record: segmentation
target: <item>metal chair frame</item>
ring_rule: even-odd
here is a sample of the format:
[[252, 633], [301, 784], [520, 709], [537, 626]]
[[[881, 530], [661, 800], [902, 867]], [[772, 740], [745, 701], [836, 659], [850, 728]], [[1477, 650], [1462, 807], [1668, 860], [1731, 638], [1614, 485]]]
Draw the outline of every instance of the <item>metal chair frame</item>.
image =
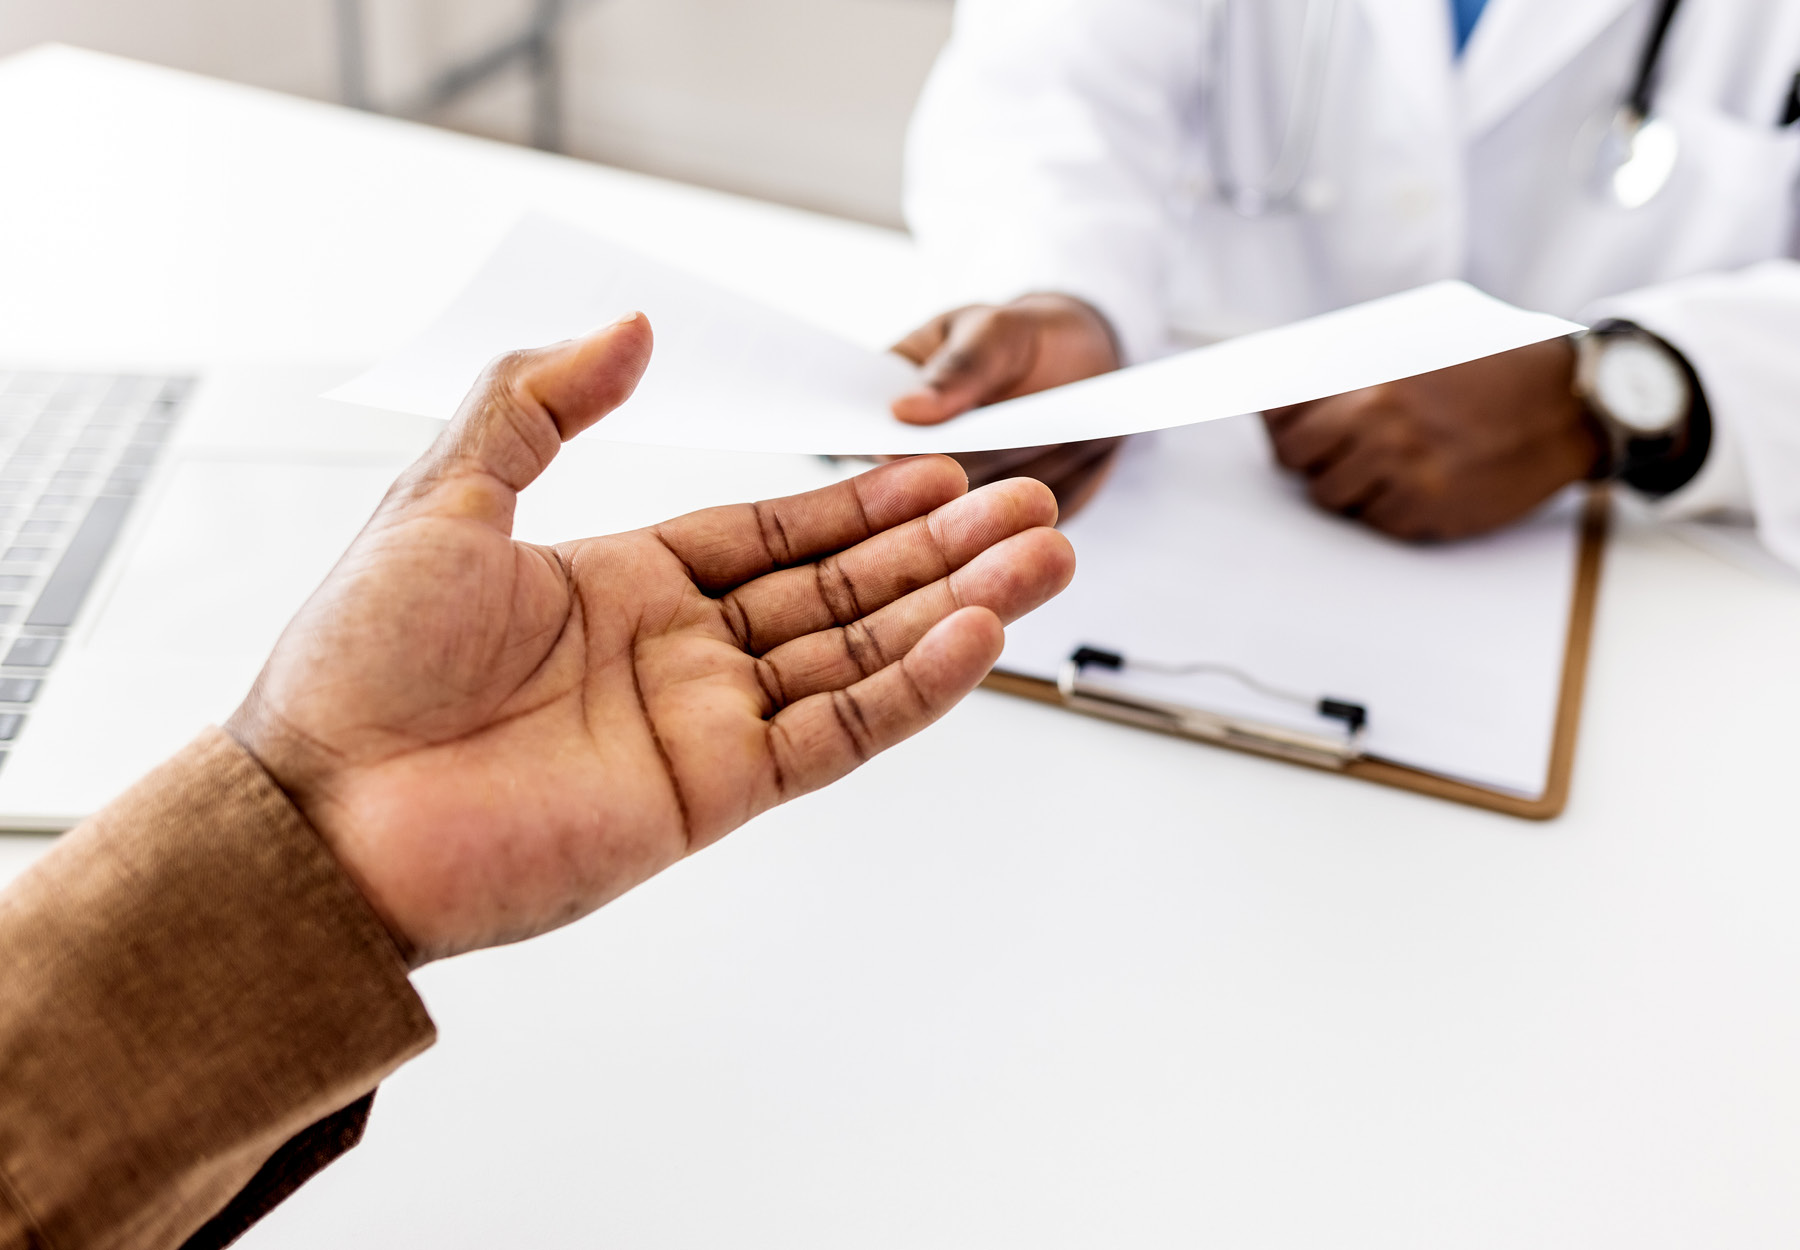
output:
[[423, 120], [461, 99], [517, 65], [524, 65], [533, 86], [532, 144], [547, 151], [563, 150], [563, 88], [560, 59], [560, 35], [572, 0], [534, 0], [533, 12], [521, 30], [435, 75], [414, 98], [390, 109], [377, 104], [369, 85], [364, 0], [335, 0], [340, 87], [343, 102], [352, 107]]

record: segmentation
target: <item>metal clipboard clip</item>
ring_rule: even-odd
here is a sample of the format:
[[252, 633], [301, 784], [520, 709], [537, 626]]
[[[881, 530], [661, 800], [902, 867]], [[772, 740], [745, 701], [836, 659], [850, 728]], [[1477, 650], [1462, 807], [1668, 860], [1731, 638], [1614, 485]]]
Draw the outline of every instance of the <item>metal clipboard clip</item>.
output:
[[[1364, 756], [1363, 739], [1368, 720], [1368, 709], [1362, 704], [1329, 697], [1312, 698], [1271, 686], [1230, 665], [1203, 663], [1175, 665], [1128, 659], [1118, 653], [1084, 645], [1075, 650], [1059, 671], [1057, 687], [1066, 708], [1094, 716], [1339, 772]], [[1132, 669], [1167, 676], [1213, 675], [1226, 677], [1264, 696], [1297, 705], [1345, 727], [1342, 736], [1296, 730], [1114, 690], [1083, 680], [1083, 672], [1091, 666], [1118, 673]]]

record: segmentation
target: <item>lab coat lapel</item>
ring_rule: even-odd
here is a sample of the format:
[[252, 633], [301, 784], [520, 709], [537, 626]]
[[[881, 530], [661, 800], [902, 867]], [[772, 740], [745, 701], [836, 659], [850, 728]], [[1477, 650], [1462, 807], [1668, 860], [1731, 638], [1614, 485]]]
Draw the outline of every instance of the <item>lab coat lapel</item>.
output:
[[1461, 68], [1462, 115], [1465, 135], [1473, 136], [1491, 127], [1565, 65], [1638, 0], [1489, 0], [1465, 51]]
[[1450, 53], [1453, 45], [1449, 0], [1357, 0], [1357, 6], [1381, 51], [1381, 63], [1391, 68], [1395, 82], [1412, 96], [1426, 118], [1450, 120], [1456, 108], [1455, 67]]

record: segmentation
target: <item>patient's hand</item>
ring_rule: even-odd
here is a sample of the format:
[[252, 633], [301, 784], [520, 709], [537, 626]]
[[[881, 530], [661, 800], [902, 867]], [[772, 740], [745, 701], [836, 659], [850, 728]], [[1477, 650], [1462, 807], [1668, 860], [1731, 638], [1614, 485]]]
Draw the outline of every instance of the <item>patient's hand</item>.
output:
[[[1029, 295], [1004, 306], [972, 306], [941, 315], [909, 335], [892, 349], [922, 368], [922, 386], [893, 401], [894, 416], [909, 424], [938, 424], [977, 407], [1032, 393], [1115, 370], [1121, 363], [1111, 326], [1093, 307], [1072, 297], [1056, 294]], [[1036, 478], [1052, 488], [1064, 517], [1072, 515], [1098, 487], [1122, 439], [1112, 439], [1062, 445], [957, 455], [974, 486], [1016, 475]]]
[[768, 503], [711, 509], [633, 533], [539, 548], [510, 538], [516, 495], [545, 469], [560, 445], [628, 398], [651, 354], [650, 327], [638, 317], [576, 342], [499, 361], [433, 448], [398, 481], [361, 535], [285, 633], [248, 699], [228, 724], [318, 829], [415, 962], [541, 934], [589, 912], [774, 805], [827, 784], [941, 716], [978, 683], [1001, 652], [1003, 623], [1051, 598], [1072, 576], [1073, 552], [1056, 532], [1052, 495], [1036, 483], [1015, 480], [967, 495], [963, 472], [943, 457], [900, 461], [823, 491]]

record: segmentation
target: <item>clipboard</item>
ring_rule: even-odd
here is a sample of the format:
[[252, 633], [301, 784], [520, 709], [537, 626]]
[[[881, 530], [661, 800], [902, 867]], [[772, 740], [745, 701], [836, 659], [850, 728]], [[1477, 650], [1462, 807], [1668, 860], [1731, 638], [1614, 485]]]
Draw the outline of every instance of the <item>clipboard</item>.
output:
[[984, 681], [984, 688], [1072, 711], [1204, 743], [1259, 755], [1527, 820], [1548, 821], [1563, 813], [1569, 796], [1610, 513], [1610, 495], [1605, 485], [1590, 486], [1580, 506], [1577, 547], [1548, 764], [1543, 791], [1534, 798], [1469, 782], [1370, 754], [1355, 751], [1333, 754], [1310, 748], [1291, 749], [1281, 733], [1231, 732], [1231, 719], [1201, 712], [1202, 724], [1184, 723], [1172, 707], [1145, 710], [1144, 701], [1079, 698], [1065, 675], [1061, 683], [998, 668]]

